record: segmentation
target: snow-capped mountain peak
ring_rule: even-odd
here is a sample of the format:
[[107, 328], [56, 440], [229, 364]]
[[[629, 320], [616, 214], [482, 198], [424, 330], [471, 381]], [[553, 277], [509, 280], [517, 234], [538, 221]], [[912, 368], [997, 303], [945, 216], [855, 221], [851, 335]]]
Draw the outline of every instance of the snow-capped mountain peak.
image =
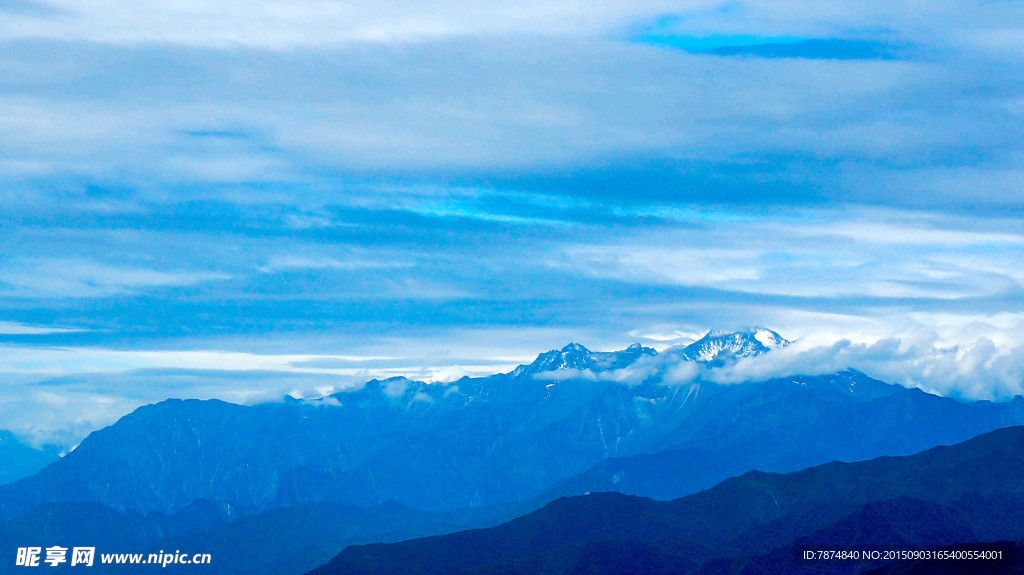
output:
[[762, 328], [755, 328], [750, 330], [735, 332], [724, 332], [710, 331], [699, 340], [683, 348], [678, 352], [683, 359], [708, 363], [720, 363], [732, 359], [756, 356], [788, 345], [789, 341], [770, 329]]

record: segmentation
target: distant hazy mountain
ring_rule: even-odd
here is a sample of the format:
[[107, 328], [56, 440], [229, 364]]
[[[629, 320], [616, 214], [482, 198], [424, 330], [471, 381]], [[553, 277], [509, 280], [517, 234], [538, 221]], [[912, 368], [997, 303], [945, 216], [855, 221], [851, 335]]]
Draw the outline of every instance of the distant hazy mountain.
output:
[[[955, 442], [995, 428], [1024, 421], [1024, 398], [1005, 404], [959, 402], [880, 382], [854, 371], [815, 377], [797, 376], [757, 383], [722, 385], [698, 381], [680, 386], [661, 383], [655, 351], [637, 345], [618, 352], [596, 353], [572, 343], [508, 374], [432, 385], [396, 377], [318, 400], [244, 406], [217, 401], [171, 400], [142, 408], [86, 438], [76, 450], [34, 476], [0, 488], [0, 518], [18, 516], [40, 504], [59, 501], [96, 501], [117, 510], [172, 514], [198, 500], [223, 502], [247, 513], [322, 501], [367, 507], [391, 500], [416, 508], [439, 511], [529, 500], [565, 488], [571, 493], [598, 488], [669, 497], [686, 494], [748, 469], [789, 471], [835, 459], [854, 460], [885, 454], [906, 454], [938, 444]], [[674, 361], [726, 361], [728, 357], [764, 353], [785, 343], [774, 331], [758, 330], [736, 334], [711, 334], [689, 346], [662, 354]], [[616, 370], [644, 365], [642, 381], [618, 382]]]
[[396, 543], [349, 547], [314, 575], [379, 573], [421, 575], [501, 573], [505, 575], [589, 573], [624, 574], [858, 572], [880, 564], [862, 563], [843, 567], [794, 563], [793, 549], [878, 544], [913, 546], [934, 546], [981, 541], [1024, 539], [1024, 522], [1019, 521], [1024, 498], [1024, 427], [998, 430], [950, 447], [939, 447], [907, 457], [884, 457], [860, 463], [831, 463], [786, 475], [752, 472], [724, 482], [709, 490], [666, 503], [612, 493], [561, 499], [529, 515], [492, 528]]
[[38, 449], [32, 447], [19, 440], [12, 432], [0, 430], [0, 485], [10, 483], [14, 481], [31, 475], [58, 459], [57, 449], [53, 447]]

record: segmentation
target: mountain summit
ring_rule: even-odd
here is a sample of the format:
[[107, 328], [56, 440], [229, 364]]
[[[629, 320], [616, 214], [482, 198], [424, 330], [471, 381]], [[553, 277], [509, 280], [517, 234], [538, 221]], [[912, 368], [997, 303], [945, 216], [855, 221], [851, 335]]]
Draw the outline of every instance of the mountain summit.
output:
[[[681, 361], [693, 361], [715, 365], [720, 365], [730, 360], [760, 355], [785, 346], [791, 343], [775, 331], [765, 328], [755, 328], [750, 330], [733, 332], [710, 331], [697, 341], [683, 347], [673, 348], [666, 353]], [[608, 352], [594, 352], [577, 343], [571, 343], [558, 350], [553, 350], [540, 354], [532, 363], [518, 366], [511, 374], [516, 377], [561, 370], [572, 370], [597, 372], [627, 367], [643, 357], [659, 355], [656, 350], [635, 343], [623, 350]]]
[[681, 359], [698, 362], [719, 364], [731, 359], [756, 356], [788, 345], [790, 342], [772, 330], [764, 328], [755, 328], [750, 330], [737, 332], [722, 332], [710, 331], [699, 340], [683, 348], [678, 353]]

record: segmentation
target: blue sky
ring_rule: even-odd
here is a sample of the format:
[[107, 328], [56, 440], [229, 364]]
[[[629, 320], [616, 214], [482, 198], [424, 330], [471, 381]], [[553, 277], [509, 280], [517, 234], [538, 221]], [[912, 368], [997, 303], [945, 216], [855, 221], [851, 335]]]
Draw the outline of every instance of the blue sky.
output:
[[288, 393], [317, 394], [376, 375], [399, 374], [438, 380], [507, 368], [573, 340], [597, 349], [684, 343], [708, 330], [765, 325], [800, 343], [794, 356], [764, 370], [824, 370], [844, 361], [882, 378], [956, 396], [1002, 398], [1021, 392], [1024, 379], [1024, 173], [1024, 6], [1011, 2], [935, 2], [924, 14], [914, 2], [454, 2], [153, 2], [0, 0], [0, 414], [6, 427], [34, 438], [68, 443], [142, 404], [173, 396], [256, 401]]

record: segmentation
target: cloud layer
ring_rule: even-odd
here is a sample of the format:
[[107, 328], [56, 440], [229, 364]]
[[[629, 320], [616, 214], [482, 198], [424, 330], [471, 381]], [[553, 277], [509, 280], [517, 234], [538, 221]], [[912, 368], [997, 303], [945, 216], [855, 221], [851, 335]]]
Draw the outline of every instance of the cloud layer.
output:
[[[243, 399], [344, 385], [363, 375], [402, 373], [440, 379], [530, 360], [536, 353], [576, 340], [597, 348], [622, 348], [636, 338], [664, 347], [708, 329], [766, 325], [804, 343], [765, 363], [736, 366], [729, 380], [794, 370], [854, 367], [898, 382], [965, 397], [1002, 397], [1019, 391], [1024, 247], [1021, 159], [1024, 155], [1024, 9], [1012, 3], [906, 2], [555, 2], [515, 4], [487, 2], [147, 2], [0, 0], [0, 341], [7, 415], [30, 414], [33, 404], [53, 416], [19, 419], [21, 429], [88, 429], [136, 405], [171, 395]], [[393, 358], [338, 365], [337, 357]]]

